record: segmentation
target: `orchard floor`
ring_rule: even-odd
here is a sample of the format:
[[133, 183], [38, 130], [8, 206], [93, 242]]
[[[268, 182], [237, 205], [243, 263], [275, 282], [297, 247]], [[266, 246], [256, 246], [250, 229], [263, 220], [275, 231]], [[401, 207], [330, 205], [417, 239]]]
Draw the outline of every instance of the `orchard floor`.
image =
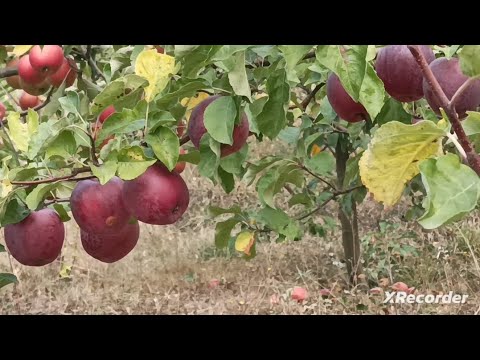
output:
[[[18, 285], [9, 285], [0, 290], [0, 314], [476, 314], [480, 313], [480, 213], [475, 213], [463, 221], [437, 231], [425, 232], [417, 224], [402, 222], [404, 206], [400, 205], [386, 214], [378, 204], [367, 201], [359, 207], [360, 229], [364, 254], [365, 276], [371, 286], [383, 289], [372, 292], [361, 286], [350, 290], [346, 283], [339, 230], [329, 231], [324, 238], [305, 236], [302, 241], [290, 243], [263, 243], [258, 246], [256, 259], [249, 261], [216, 250], [213, 241], [215, 223], [206, 216], [206, 207], [211, 204], [225, 207], [235, 203], [245, 207], [257, 207], [256, 192], [240, 183], [232, 194], [226, 195], [207, 180], [201, 179], [191, 166], [187, 166], [184, 176], [190, 186], [191, 204], [188, 212], [178, 224], [164, 227], [142, 226], [140, 241], [132, 253], [118, 263], [107, 265], [90, 258], [81, 247], [78, 228], [73, 222], [67, 223], [67, 237], [62, 260], [42, 268], [26, 268], [13, 261], [14, 270], [20, 281]], [[390, 286], [399, 280], [416, 289], [417, 294], [457, 293], [470, 295], [465, 304], [384, 305], [384, 291], [391, 291]], [[290, 299], [291, 292], [295, 286], [306, 287], [309, 295], [306, 301], [298, 303]], [[282, 153], [282, 149], [276, 144], [267, 143], [254, 150], [257, 154]], [[0, 255], [0, 272], [9, 271], [10, 265], [5, 254]], [[335, 217], [336, 206], [332, 204], [325, 212]], [[213, 279], [219, 280], [218, 286], [209, 285]], [[0, 237], [0, 243], [4, 243], [2, 230]], [[314, 221], [321, 222], [321, 214]]]

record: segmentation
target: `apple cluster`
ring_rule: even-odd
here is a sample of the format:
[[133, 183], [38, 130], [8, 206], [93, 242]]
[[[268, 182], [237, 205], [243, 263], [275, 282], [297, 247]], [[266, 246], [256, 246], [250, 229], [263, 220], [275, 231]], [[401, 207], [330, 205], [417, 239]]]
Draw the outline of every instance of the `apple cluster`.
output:
[[[113, 263], [123, 258], [133, 250], [138, 242], [140, 234], [139, 222], [154, 225], [168, 225], [176, 223], [188, 209], [190, 199], [188, 187], [180, 174], [185, 168], [185, 162], [179, 162], [172, 172], [163, 163], [157, 162], [135, 179], [125, 181], [115, 176], [103, 185], [96, 179], [86, 179], [77, 183], [70, 197], [70, 204], [72, 215], [80, 229], [80, 237], [83, 248], [92, 257], [102, 262]], [[51, 209], [45, 208], [31, 213], [22, 222], [7, 225], [4, 230], [6, 244], [12, 256], [23, 265], [32, 266], [43, 266], [53, 262], [60, 254], [65, 240], [65, 227], [58, 214]], [[204, 113], [207, 106], [220, 97], [212, 96], [203, 101], [193, 110], [189, 120], [188, 133], [194, 145], [198, 148], [201, 138], [206, 132], [204, 124]], [[243, 112], [240, 124], [234, 126], [232, 145], [223, 144], [221, 148], [221, 157], [226, 156], [240, 150], [246, 143], [249, 133], [249, 125], [247, 117]], [[94, 127], [98, 131], [106, 120], [116, 112], [114, 106], [109, 106], [98, 117]], [[182, 136], [187, 126], [182, 122], [177, 128], [177, 136]]]
[[[7, 83], [14, 89], [21, 89], [23, 91], [19, 99], [19, 105], [22, 110], [34, 108], [42, 103], [38, 96], [44, 94], [51, 86], [56, 87], [60, 87], [64, 81], [67, 88], [73, 85], [77, 76], [78, 67], [73, 59], [65, 57], [62, 47], [55, 45], [45, 45], [42, 47], [34, 45], [28, 54], [13, 59], [7, 63], [6, 68], [18, 69], [18, 75], [12, 76], [6, 78]], [[5, 116], [5, 106], [0, 103], [0, 120]]]
[[[406, 45], [388, 45], [379, 50], [375, 63], [375, 69], [379, 78], [383, 81], [386, 91], [391, 97], [400, 102], [410, 102], [417, 101], [425, 97], [429, 105], [436, 114], [440, 116], [439, 101], [435, 96], [429, 83], [424, 78], [420, 69], [409, 49]], [[456, 91], [470, 78], [462, 73], [458, 58], [435, 58], [435, 54], [429, 46], [422, 45], [420, 49], [429, 66], [448, 99], [451, 100]], [[340, 118], [352, 123], [361, 121], [366, 119], [368, 115], [367, 111], [363, 105], [353, 100], [344, 88], [336, 74], [331, 74], [327, 81], [327, 97], [332, 107]], [[460, 119], [466, 118], [468, 111], [474, 111], [480, 104], [480, 80], [473, 82], [469, 88], [455, 101], [455, 109]]]

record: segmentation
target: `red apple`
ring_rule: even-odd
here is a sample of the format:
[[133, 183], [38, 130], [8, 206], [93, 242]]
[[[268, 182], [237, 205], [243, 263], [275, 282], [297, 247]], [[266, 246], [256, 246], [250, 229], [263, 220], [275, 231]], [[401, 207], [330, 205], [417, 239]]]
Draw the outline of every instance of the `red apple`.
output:
[[[207, 131], [204, 124], [204, 113], [209, 105], [220, 97], [219, 95], [214, 95], [204, 100], [194, 108], [191, 114], [188, 125], [188, 133], [192, 142], [198, 150], [200, 145], [201, 139]], [[240, 124], [234, 126], [233, 133], [233, 145], [223, 144], [221, 146], [221, 157], [224, 157], [239, 151], [245, 144], [249, 135], [249, 122], [246, 114], [242, 113]]]
[[96, 234], [88, 233], [81, 229], [81, 242], [84, 249], [90, 256], [102, 262], [109, 263], [115, 262], [123, 258], [133, 250], [139, 240], [140, 229], [138, 221], [133, 222], [135, 223], [128, 224], [117, 232], [113, 234]]
[[112, 115], [115, 113], [115, 109], [113, 105], [110, 105], [110, 106], [103, 110], [101, 114], [98, 117], [98, 121], [102, 124]]
[[53, 74], [61, 67], [64, 60], [64, 55], [63, 50], [60, 46], [56, 45], [46, 45], [41, 48], [38, 44], [30, 50], [29, 55], [29, 60], [32, 67], [43, 74]]
[[24, 91], [21, 96], [19, 100], [19, 104], [22, 110], [27, 110], [30, 108], [34, 108], [39, 105], [41, 104], [40, 99], [36, 96], [31, 95], [27, 93]]
[[164, 48], [158, 45], [155, 45], [155, 47], [158, 53], [164, 54], [165, 51]]
[[0, 102], [0, 122], [5, 116], [6, 112], [6, 108], [2, 102]]
[[63, 246], [65, 235], [64, 225], [61, 221], [57, 213], [49, 208], [46, 208], [32, 213], [19, 223], [7, 225], [4, 230], [5, 238], [5, 242], [12, 256], [19, 262], [24, 265], [31, 266], [41, 266], [46, 265], [54, 261], [60, 254]]
[[74, 84], [77, 74], [78, 67], [73, 59], [65, 58], [60, 68], [53, 74], [48, 77], [49, 84], [56, 87], [60, 87], [65, 80], [66, 87], [70, 87]]
[[[42, 83], [45, 79], [45, 75], [39, 71], [33, 68], [30, 62], [28, 55], [24, 55], [26, 56], [21, 57], [18, 63], [18, 72], [21, 82], [27, 83], [33, 86]], [[23, 89], [23, 83], [22, 86]]]
[[186, 184], [180, 175], [175, 172], [170, 172], [161, 162], [151, 166], [141, 175], [134, 180], [126, 181], [123, 188], [123, 195], [124, 203], [134, 217], [140, 221], [148, 224], [161, 225], [173, 224], [180, 219], [187, 209], [189, 204], [189, 192]]
[[351, 123], [363, 121], [369, 115], [363, 105], [353, 100], [344, 88], [340, 80], [336, 74], [332, 73], [328, 78], [326, 87], [327, 97], [333, 109], [340, 118]]
[[298, 302], [303, 302], [308, 296], [307, 290], [305, 288], [299, 287], [295, 287], [292, 292], [291, 297], [292, 299], [297, 301]]
[[[7, 83], [13, 88], [16, 89], [21, 89], [20, 81], [20, 77], [17, 75], [15, 76], [11, 76], [6, 78]], [[17, 58], [13, 58], [8, 64], [7, 62], [6, 68], [14, 68], [18, 67], [19, 59]]]
[[86, 232], [93, 234], [115, 234], [127, 224], [130, 218], [130, 214], [124, 205], [122, 197], [122, 190], [125, 183], [120, 178], [115, 177], [102, 186], [97, 180], [85, 180], [78, 182], [71, 195], [70, 201], [72, 214], [79, 227]]

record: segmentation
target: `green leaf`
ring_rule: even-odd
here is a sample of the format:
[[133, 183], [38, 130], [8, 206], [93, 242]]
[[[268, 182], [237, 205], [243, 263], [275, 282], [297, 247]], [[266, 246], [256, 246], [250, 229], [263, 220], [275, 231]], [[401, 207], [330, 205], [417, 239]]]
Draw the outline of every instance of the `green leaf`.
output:
[[2, 228], [9, 224], [15, 224], [20, 222], [26, 218], [31, 212], [26, 208], [24, 204], [19, 201], [15, 196], [14, 198], [9, 201], [6, 207], [4, 216], [0, 219]]
[[0, 252], [6, 252], [5, 248], [1, 243], [0, 246]]
[[460, 66], [463, 73], [469, 77], [473, 77], [480, 76], [480, 45], [464, 45], [459, 55]]
[[120, 178], [124, 180], [132, 180], [143, 174], [150, 166], [157, 162], [156, 158], [151, 160], [146, 157], [141, 147], [137, 146], [134, 146], [122, 149], [118, 154], [118, 166], [117, 173]]
[[245, 51], [241, 51], [236, 53], [235, 55], [223, 61], [224, 64], [227, 68], [229, 81], [232, 88], [237, 95], [247, 97], [251, 102], [251, 91], [247, 76], [245, 65]]
[[289, 144], [295, 144], [298, 140], [301, 133], [301, 128], [295, 127], [289, 127], [285, 128], [279, 133], [278, 138], [283, 141], [287, 142]]
[[118, 164], [117, 161], [114, 161], [110, 160], [99, 166], [98, 167], [90, 163], [90, 167], [94, 176], [98, 178], [101, 185], [105, 184], [114, 177], [118, 168]]
[[206, 88], [208, 86], [205, 80], [196, 79], [198, 80], [191, 81], [181, 87], [177, 90], [162, 96], [155, 102], [158, 107], [164, 109], [170, 110], [170, 106], [171, 107], [185, 97], [189, 97], [195, 94], [199, 90]]
[[300, 229], [297, 223], [288, 217], [288, 215], [282, 210], [266, 207], [259, 211], [258, 215], [261, 220], [270, 228], [275, 231], [285, 236], [289, 240], [293, 240], [300, 235]]
[[382, 109], [378, 115], [375, 120], [380, 126], [390, 121], [396, 121], [407, 124], [411, 124], [412, 116], [405, 111], [402, 104], [398, 101], [390, 97], [385, 103]]
[[323, 151], [319, 153], [311, 158], [306, 159], [305, 166], [310, 169], [310, 170], [318, 175], [326, 175], [334, 171], [335, 165], [335, 160], [333, 156], [330, 152]]
[[232, 173], [227, 172], [220, 167], [218, 169], [218, 176], [220, 180], [220, 183], [222, 187], [227, 194], [233, 191], [235, 187], [235, 181]]
[[142, 77], [134, 74], [129, 74], [111, 82], [94, 98], [91, 110], [94, 115], [98, 115], [102, 111], [109, 106], [113, 104], [117, 111], [121, 111], [124, 108], [133, 108], [138, 102], [143, 92], [143, 88], [148, 85], [148, 81]]
[[[28, 148], [28, 156], [30, 160], [34, 159], [40, 154], [47, 149], [54, 142], [61, 132], [67, 129], [72, 131], [76, 131], [73, 129], [78, 129], [78, 127], [72, 128], [68, 128], [71, 124], [71, 120], [67, 118], [63, 118], [59, 120], [53, 118], [45, 122], [41, 122], [36, 133], [34, 133], [29, 141]], [[85, 136], [87, 134], [82, 134]]]
[[39, 114], [35, 111], [29, 107], [26, 119], [27, 127], [29, 135], [31, 135], [37, 131], [39, 124]]
[[215, 54], [221, 49], [222, 45], [201, 45], [190, 51], [184, 59], [183, 76], [190, 78], [196, 78], [201, 70], [207, 65], [212, 62]]
[[0, 273], [0, 288], [13, 283], [18, 283], [18, 281], [15, 275], [7, 273]]
[[120, 113], [115, 113], [109, 117], [107, 119], [103, 124], [102, 128], [97, 136], [96, 143], [97, 146], [101, 144], [105, 139], [112, 135], [121, 134], [128, 134], [139, 130], [145, 128], [145, 118], [139, 118], [137, 113], [131, 110], [126, 109]]
[[165, 127], [161, 127], [156, 130], [154, 134], [148, 134], [145, 138], [146, 143], [151, 146], [157, 158], [171, 171], [175, 168], [179, 155], [179, 139], [177, 135], [170, 129]]
[[313, 204], [311, 197], [307, 195], [309, 194], [303, 193], [297, 193], [299, 194], [294, 194], [290, 199], [288, 203], [289, 207], [299, 204], [310, 206]]
[[266, 84], [267, 92], [269, 96], [267, 101], [263, 107], [262, 111], [256, 118], [256, 122], [259, 130], [271, 139], [275, 138], [285, 126], [286, 120], [286, 109], [287, 109], [290, 96], [290, 87], [287, 81], [285, 69], [278, 69], [269, 76]]
[[286, 61], [287, 75], [288, 80], [298, 83], [299, 81], [295, 68], [298, 63], [308, 52], [312, 47], [311, 45], [282, 45], [284, 46], [279, 46], [279, 50], [283, 53]]
[[75, 114], [76, 115], [80, 114], [79, 111], [80, 105], [80, 101], [79, 97], [77, 93], [73, 91], [69, 91], [66, 95], [66, 96], [59, 98], [58, 101], [60, 104], [64, 112], [65, 117], [66, 116], [71, 113]]
[[200, 148], [200, 153], [201, 157], [200, 161], [198, 165], [198, 170], [201, 175], [208, 178], [212, 178], [215, 174], [217, 169], [220, 162], [220, 144], [211, 138], [209, 134], [205, 134], [201, 139]]
[[67, 205], [65, 204], [64, 204], [57, 203], [53, 205], [53, 207], [59, 216], [62, 222], [67, 222], [71, 220], [71, 218], [68, 214], [67, 208], [66, 210]]
[[237, 111], [233, 97], [224, 96], [217, 99], [206, 107], [204, 115], [204, 121], [205, 127], [212, 138], [221, 143], [231, 145], [233, 144], [233, 131], [236, 115], [237, 117]]
[[35, 187], [28, 195], [25, 202], [28, 208], [33, 211], [37, 209], [38, 205], [43, 201], [45, 196], [57, 186], [57, 184], [53, 183], [49, 183], [51, 184], [40, 184]]
[[476, 134], [480, 134], [480, 112], [469, 112], [471, 111], [467, 112], [468, 116], [466, 119], [462, 121], [462, 126], [467, 136], [476, 135]]
[[223, 208], [216, 206], [210, 205], [207, 210], [210, 217], [217, 217], [224, 214], [233, 214], [240, 215], [242, 211], [240, 207], [237, 205], [233, 205], [232, 207], [228, 208]]
[[277, 156], [267, 156], [256, 163], [258, 164], [249, 164], [247, 171], [243, 177], [243, 179], [247, 184], [249, 186], [253, 183], [258, 173], [259, 173], [279, 161], [283, 159], [282, 158]]
[[427, 159], [420, 164], [420, 169], [423, 183], [427, 192], [427, 196], [424, 201], [423, 206], [426, 211], [423, 216], [419, 219], [419, 223], [426, 229], [434, 229], [444, 224], [459, 220], [475, 208], [480, 198], [480, 179], [476, 173], [469, 167], [461, 163], [459, 157], [453, 154], [448, 154], [435, 159]]
[[174, 116], [170, 112], [164, 111], [160, 111], [156, 112], [153, 112], [149, 114], [148, 123], [148, 131], [149, 133], [153, 133], [161, 126], [172, 126], [177, 123], [177, 121]]
[[368, 54], [368, 46], [364, 45], [341, 46], [337, 45], [318, 45], [316, 52], [316, 58], [319, 63], [333, 72], [337, 75], [348, 94], [356, 101], [364, 105], [372, 119], [376, 117], [382, 109], [385, 99], [385, 90], [382, 82], [377, 75], [371, 64], [366, 61]]
[[248, 144], [245, 144], [240, 151], [234, 153], [220, 159], [220, 167], [224, 170], [229, 173], [238, 175], [241, 174], [243, 169], [242, 166], [247, 156], [248, 152]]
[[231, 236], [231, 232], [236, 225], [241, 221], [237, 216], [235, 216], [225, 221], [216, 224], [215, 233], [215, 244], [217, 248], [224, 248], [228, 246], [228, 242]]
[[189, 150], [189, 152], [184, 154], [180, 154], [179, 157], [178, 162], [187, 162], [193, 164], [198, 165], [200, 161], [200, 152], [197, 150]]
[[62, 131], [55, 140], [51, 142], [49, 146], [46, 149], [46, 159], [55, 156], [59, 156], [64, 158], [68, 158], [76, 153], [77, 146], [74, 134], [70, 131]]

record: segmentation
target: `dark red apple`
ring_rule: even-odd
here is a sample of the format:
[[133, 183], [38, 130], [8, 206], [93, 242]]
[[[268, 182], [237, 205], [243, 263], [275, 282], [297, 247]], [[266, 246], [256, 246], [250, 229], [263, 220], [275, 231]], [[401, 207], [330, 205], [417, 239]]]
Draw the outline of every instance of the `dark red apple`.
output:
[[363, 105], [354, 101], [346, 91], [337, 75], [332, 72], [327, 81], [327, 97], [333, 109], [341, 119], [352, 123], [359, 122], [366, 119], [368, 115], [367, 111]]
[[2, 102], [0, 102], [0, 122], [5, 117], [6, 113], [6, 108]]
[[[456, 91], [470, 78], [462, 73], [460, 66], [459, 61], [456, 57], [449, 60], [446, 58], [438, 58], [432, 62], [429, 66], [448, 99], [450, 100], [456, 92]], [[465, 92], [456, 100], [455, 109], [461, 119], [467, 116], [466, 111], [474, 111], [480, 104], [480, 80], [475, 80]], [[423, 80], [423, 88], [426, 99], [433, 111], [439, 115], [441, 114], [439, 108], [439, 102], [427, 81]]]
[[[184, 171], [186, 166], [186, 162], [178, 162], [175, 167], [173, 171], [179, 174], [183, 172]], [[182, 148], [180, 148], [180, 154], [186, 154], [186, 150], [185, 150]]]
[[77, 76], [77, 72], [78, 68], [74, 60], [69, 58], [65, 58], [60, 68], [53, 74], [48, 77], [49, 84], [56, 87], [60, 87], [64, 80], [67, 88], [73, 85]]
[[30, 108], [34, 108], [39, 105], [41, 104], [40, 99], [36, 96], [31, 95], [23, 91], [23, 92], [19, 100], [19, 104], [22, 110], [27, 110]]
[[102, 124], [112, 115], [114, 114], [116, 110], [115, 109], [113, 105], [111, 105], [104, 110], [102, 112], [98, 117], [98, 121]]
[[38, 44], [30, 50], [29, 55], [29, 60], [32, 67], [39, 72], [43, 74], [53, 74], [61, 67], [64, 60], [64, 55], [63, 50], [60, 46], [56, 45], [46, 45], [41, 48]]
[[[423, 75], [415, 59], [406, 45], [389, 45], [379, 50], [375, 64], [375, 68], [378, 75], [385, 85], [385, 89], [388, 94], [395, 99], [401, 102], [410, 102], [420, 100], [423, 96]], [[432, 49], [425, 45], [421, 45], [420, 50], [423, 54], [427, 62], [430, 63], [436, 59]]]
[[45, 80], [45, 75], [41, 72], [33, 68], [29, 60], [29, 55], [24, 55], [26, 56], [21, 57], [18, 63], [18, 72], [21, 82], [20, 84], [23, 89], [24, 87], [22, 82], [30, 85], [31, 86], [37, 85], [41, 83]]
[[96, 234], [115, 234], [125, 226], [130, 218], [130, 214], [124, 205], [122, 198], [122, 190], [125, 183], [120, 178], [114, 177], [103, 186], [96, 180], [85, 180], [78, 182], [71, 195], [70, 201], [72, 214], [75, 220], [81, 229], [89, 233]]
[[[214, 101], [220, 97], [220, 95], [208, 97], [194, 108], [191, 114], [188, 125], [188, 133], [192, 142], [197, 149], [199, 148], [202, 136], [207, 132], [204, 123], [204, 114], [207, 107]], [[245, 144], [249, 135], [249, 122], [246, 114], [242, 113], [240, 125], [234, 125], [233, 134], [233, 145], [223, 144], [221, 146], [221, 156], [224, 157], [239, 151]]]
[[20, 223], [7, 225], [4, 230], [6, 245], [12, 256], [19, 262], [24, 265], [31, 266], [43, 266], [52, 262], [60, 255], [64, 241], [65, 235], [64, 225], [55, 211], [47, 208], [33, 212], [22, 221]]
[[147, 169], [145, 173], [133, 180], [125, 182], [123, 189], [123, 197], [125, 206], [128, 208], [132, 215], [142, 222], [157, 225], [163, 225], [172, 224], [179, 220], [188, 208], [189, 200], [189, 192], [186, 184], [180, 175], [175, 172], [170, 172], [162, 163], [157, 163]]
[[45, 79], [41, 82], [37, 84], [34, 85], [26, 82], [21, 79], [20, 78], [20, 83], [21, 87], [23, 90], [31, 95], [37, 96], [46, 93], [50, 87], [48, 83], [47, 79]]
[[109, 263], [115, 262], [123, 258], [133, 250], [139, 240], [140, 229], [138, 221], [133, 222], [135, 223], [125, 225], [125, 227], [113, 234], [96, 234], [88, 233], [81, 229], [81, 242], [84, 249], [90, 256], [102, 262]]
[[[21, 89], [20, 81], [20, 77], [17, 75], [15, 76], [11, 76], [6, 78], [7, 83], [13, 88], [16, 89]], [[18, 67], [19, 59], [17, 58], [15, 58], [11, 60], [11, 61], [7, 63], [6, 68], [14, 68]]]

